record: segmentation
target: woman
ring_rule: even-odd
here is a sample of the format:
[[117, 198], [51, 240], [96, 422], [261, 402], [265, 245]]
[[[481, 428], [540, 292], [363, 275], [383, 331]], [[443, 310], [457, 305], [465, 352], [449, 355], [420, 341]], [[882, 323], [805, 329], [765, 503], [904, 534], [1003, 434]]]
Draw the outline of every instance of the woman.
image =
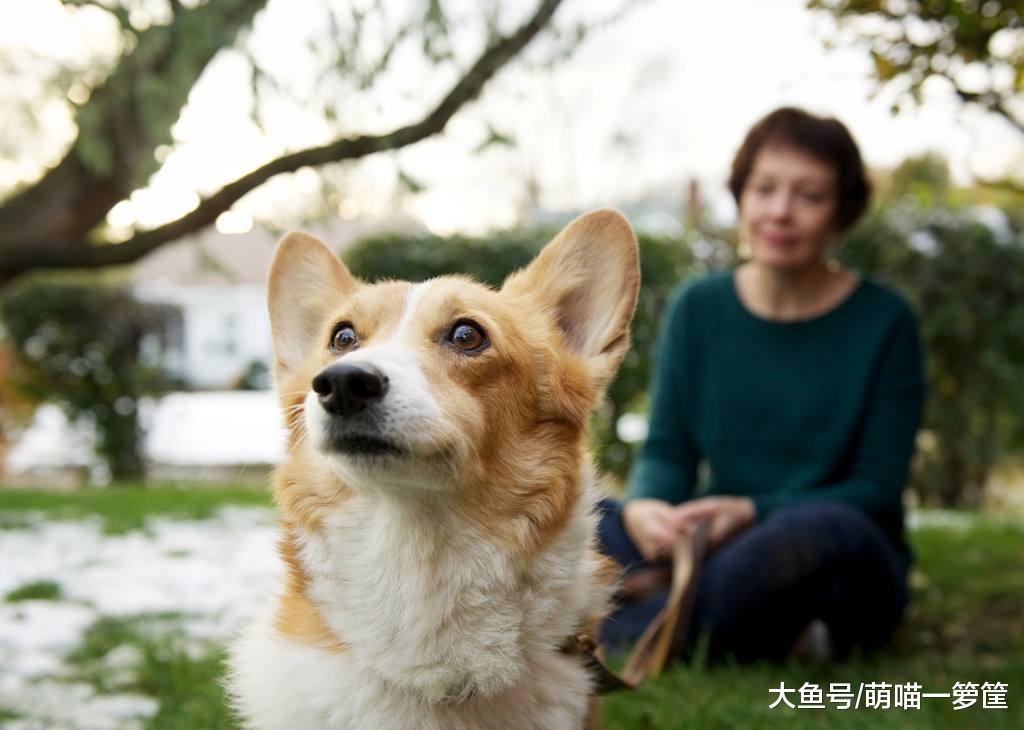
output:
[[[730, 188], [738, 206], [740, 235], [750, 258], [731, 273], [713, 275], [681, 288], [666, 310], [655, 367], [649, 435], [633, 471], [623, 507], [608, 505], [599, 529], [605, 550], [630, 571], [666, 556], [674, 540], [700, 520], [708, 520], [710, 549], [696, 591], [688, 646], [705, 633], [711, 658], [732, 655], [740, 660], [785, 658], [811, 623], [827, 626], [833, 654], [844, 655], [854, 646], [874, 647], [884, 642], [899, 621], [908, 601], [907, 575], [912, 556], [903, 536], [902, 492], [920, 418], [924, 387], [916, 320], [898, 295], [830, 260], [830, 251], [864, 211], [871, 192], [857, 146], [842, 123], [785, 107], [768, 115], [751, 129], [733, 161]], [[602, 626], [605, 640], [633, 640], [666, 599], [663, 593], [621, 608]], [[702, 461], [707, 473], [697, 479]]]

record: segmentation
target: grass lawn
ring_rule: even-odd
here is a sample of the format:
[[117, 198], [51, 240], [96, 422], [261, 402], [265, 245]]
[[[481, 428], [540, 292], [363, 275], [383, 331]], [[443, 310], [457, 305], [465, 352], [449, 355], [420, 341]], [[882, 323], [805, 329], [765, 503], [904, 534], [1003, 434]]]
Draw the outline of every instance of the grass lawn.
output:
[[[82, 644], [70, 657], [70, 662], [75, 669], [70, 678], [89, 682], [103, 693], [131, 692], [155, 697], [160, 703], [159, 709], [146, 726], [154, 730], [214, 730], [238, 727], [226, 703], [220, 681], [224, 667], [225, 652], [222, 647], [208, 647], [206, 651], [196, 651], [182, 635], [166, 627], [174, 625], [175, 616], [150, 616], [136, 619], [101, 619], [88, 631]], [[125, 648], [131, 649], [134, 655], [133, 671], [125, 674], [110, 670], [106, 657]]]
[[[910, 534], [919, 561], [913, 577], [914, 598], [909, 618], [890, 650], [837, 666], [760, 665], [715, 667], [679, 666], [635, 692], [612, 695], [604, 704], [605, 727], [610, 730], [692, 728], [983, 728], [993, 730], [1024, 728], [1024, 526], [977, 516], [966, 528], [923, 526]], [[153, 628], [173, 624], [173, 615], [101, 620], [87, 633], [82, 645], [68, 658], [77, 676], [104, 691], [134, 691], [158, 699], [161, 710], [149, 720], [148, 728], [217, 730], [237, 727], [225, 708], [217, 679], [222, 669], [223, 647], [209, 646], [199, 651], [187, 638]], [[116, 489], [69, 494], [0, 490], [0, 517], [8, 524], [23, 524], [29, 513], [42, 513], [48, 519], [63, 519], [99, 515], [109, 531], [117, 532], [142, 526], [147, 516], [203, 517], [223, 504], [267, 504], [266, 493], [248, 488], [186, 489], [167, 485], [142, 489]], [[951, 693], [956, 682], [1006, 682], [1008, 709], [982, 709], [980, 698], [975, 706], [955, 711], [952, 699], [921, 698], [921, 709], [837, 709], [825, 699], [826, 709], [769, 708], [782, 681], [787, 688], [797, 688], [807, 682], [819, 685], [827, 693], [830, 683], [850, 683], [855, 694], [861, 683], [921, 684], [921, 693]], [[139, 657], [134, 674], [117, 676], [102, 659], [127, 646]], [[37, 584], [4, 600], [60, 598], [60, 586]], [[798, 694], [789, 699], [799, 705]]]
[[38, 489], [22, 489], [0, 488], [0, 528], [30, 524], [36, 518], [56, 520], [75, 520], [97, 517], [103, 520], [105, 532], [114, 534], [144, 527], [146, 518], [154, 516], [191, 519], [208, 517], [225, 505], [270, 506], [271, 501], [268, 489], [246, 485], [222, 485], [197, 488], [186, 485], [169, 483], [143, 486], [135, 484], [125, 484], [102, 488], [90, 488], [71, 491], [50, 491]]

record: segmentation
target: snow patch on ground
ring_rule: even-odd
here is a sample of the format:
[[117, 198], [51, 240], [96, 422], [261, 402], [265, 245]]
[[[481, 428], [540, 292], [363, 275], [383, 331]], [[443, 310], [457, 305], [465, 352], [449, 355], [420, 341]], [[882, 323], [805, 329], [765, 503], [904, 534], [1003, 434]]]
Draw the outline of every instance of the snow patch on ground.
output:
[[[86, 631], [101, 617], [131, 617], [149, 614], [181, 614], [182, 621], [170, 622], [192, 638], [225, 642], [246, 618], [259, 608], [276, 587], [281, 568], [276, 552], [276, 529], [272, 511], [264, 508], [227, 507], [212, 519], [184, 521], [152, 519], [146, 528], [119, 535], [103, 534], [101, 520], [41, 522], [30, 527], [0, 530], [0, 598], [33, 581], [52, 580], [61, 586], [60, 601], [34, 600], [0, 604], [0, 706], [21, 716], [3, 725], [11, 730], [133, 730], [159, 710], [154, 699], [132, 694], [98, 695], [91, 685], [65, 680], [71, 671], [64, 658], [80, 644]], [[131, 647], [109, 653], [106, 661], [121, 672], [132, 667]]]

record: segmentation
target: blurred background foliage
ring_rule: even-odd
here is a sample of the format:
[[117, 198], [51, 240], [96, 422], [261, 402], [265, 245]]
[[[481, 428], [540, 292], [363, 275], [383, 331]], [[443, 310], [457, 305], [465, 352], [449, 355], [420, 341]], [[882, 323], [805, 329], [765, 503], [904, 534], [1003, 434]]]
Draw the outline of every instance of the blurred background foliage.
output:
[[891, 285], [907, 297], [918, 313], [926, 355], [929, 392], [913, 487], [926, 502], [948, 506], [979, 506], [991, 470], [1002, 460], [1020, 456], [1024, 442], [1024, 332], [1024, 218], [1019, 198], [1015, 202], [998, 191], [953, 189], [944, 160], [934, 155], [906, 162], [891, 175], [880, 207], [850, 234], [839, 251], [842, 261]]
[[15, 438], [16, 434], [12, 432], [16, 427], [27, 422], [32, 415], [36, 404], [32, 399], [22, 392], [16, 383], [20, 378], [20, 366], [16, 351], [0, 337], [0, 466], [4, 463], [7, 452]]
[[[1018, 102], [1024, 91], [1024, 2], [1014, 0], [808, 0], [808, 6], [837, 20], [837, 31], [831, 45], [857, 44], [868, 49], [873, 62], [874, 76], [880, 87], [891, 85], [899, 89], [896, 105], [921, 102], [927, 84], [937, 82], [952, 90], [960, 101], [1000, 117], [1024, 135], [1024, 114]], [[1022, 180], [1017, 180], [1016, 189], [1021, 189]]]
[[127, 288], [83, 277], [28, 277], [5, 289], [0, 304], [0, 316], [10, 348], [1, 355], [6, 366], [4, 390], [10, 392], [14, 403], [57, 402], [70, 421], [95, 428], [97, 453], [111, 476], [116, 480], [143, 478], [145, 467], [141, 452], [140, 398], [161, 392], [175, 385], [159, 361], [168, 330], [179, 314], [173, 307], [139, 302]]

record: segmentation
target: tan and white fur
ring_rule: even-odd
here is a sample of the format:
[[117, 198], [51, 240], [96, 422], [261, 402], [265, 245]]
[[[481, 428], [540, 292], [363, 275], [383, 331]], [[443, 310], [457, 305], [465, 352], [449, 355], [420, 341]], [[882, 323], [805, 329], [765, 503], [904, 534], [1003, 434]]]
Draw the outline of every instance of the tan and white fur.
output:
[[269, 302], [275, 354], [275, 380], [289, 431], [288, 461], [276, 471], [272, 487], [282, 520], [280, 551], [287, 571], [279, 596], [232, 646], [228, 686], [247, 727], [261, 730], [580, 729], [593, 717], [592, 680], [579, 657], [559, 651], [568, 636], [594, 630], [608, 602], [615, 571], [593, 549], [595, 477], [587, 451], [587, 423], [625, 353], [640, 277], [636, 239], [622, 215], [601, 209], [572, 221], [526, 268], [510, 276], [498, 291], [461, 277], [443, 277], [416, 284], [388, 281], [371, 285], [356, 280], [324, 244], [304, 233], [288, 234], [276, 253], [269, 277]]

